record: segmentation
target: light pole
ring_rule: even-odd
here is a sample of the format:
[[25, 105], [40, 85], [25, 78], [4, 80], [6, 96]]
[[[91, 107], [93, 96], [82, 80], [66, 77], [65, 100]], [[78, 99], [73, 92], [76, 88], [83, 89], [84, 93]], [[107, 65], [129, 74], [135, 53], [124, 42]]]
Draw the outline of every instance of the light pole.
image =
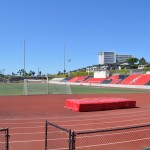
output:
[[66, 61], [65, 63], [66, 59], [65, 61], [66, 57], [65, 59], [66, 55], [66, 46], [64, 42], [64, 76], [65, 78], [66, 66]]
[[[68, 64], [71, 63], [71, 59], [68, 59]], [[68, 73], [68, 77], [70, 77], [70, 70]]]
[[25, 72], [26, 68], [26, 48], [25, 45], [26, 47], [25, 43], [26, 45], [25, 41], [26, 42], [24, 38], [24, 77], [25, 75], [26, 70]]

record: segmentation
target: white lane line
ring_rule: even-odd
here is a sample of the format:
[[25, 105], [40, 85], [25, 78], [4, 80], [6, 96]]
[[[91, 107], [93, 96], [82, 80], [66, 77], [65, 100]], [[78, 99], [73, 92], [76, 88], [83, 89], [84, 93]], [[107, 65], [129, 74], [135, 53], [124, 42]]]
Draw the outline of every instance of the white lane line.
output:
[[[15, 135], [28, 134], [42, 134], [45, 132], [34, 132], [30, 133], [14, 133], [10, 135]], [[108, 129], [112, 127], [108, 127], [106, 128], [96, 128], [92, 129], [94, 128], [90, 129], [84, 129], [84, 131], [97, 130], [101, 130], [99, 129], [103, 130], [101, 129]], [[113, 128], [119, 128], [126, 127], [128, 126], [116, 126]], [[49, 132], [49, 134], [52, 133], [53, 134], [54, 133], [58, 133], [61, 131], [55, 131], [53, 132]], [[139, 124], [134, 124], [134, 126], [139, 125], [143, 125], [146, 123], [143, 123]], [[76, 130], [79, 131], [83, 131], [83, 129], [81, 130]], [[150, 130], [150, 129], [146, 129], [146, 130]], [[140, 130], [140, 129], [139, 128], [139, 130]], [[137, 131], [138, 131], [138, 130], [137, 129]], [[128, 132], [127, 131], [127, 133], [128, 133]]]
[[31, 132], [29, 133], [14, 133], [10, 134], [11, 136], [14, 135], [30, 135], [41, 134], [45, 134], [45, 132]]
[[40, 140], [33, 140], [21, 141], [12, 141], [8, 142], [11, 144], [22, 143], [27, 143], [31, 142], [29, 143], [34, 142], [42, 142], [46, 140], [44, 139]]
[[[150, 139], [150, 137], [148, 138], [144, 138], [132, 140], [127, 141], [123, 141], [110, 143], [103, 144], [97, 145], [83, 146], [82, 145], [82, 148], [85, 147], [102, 146], [107, 145], [118, 144], [130, 142], [133, 142], [141, 140], [145, 140]], [[38, 142], [42, 142], [46, 140], [44, 139], [40, 140], [34, 140], [20, 141], [11, 141], [9, 142], [10, 144], [21, 143]], [[109, 136], [111, 135], [112, 136], [120, 134], [122, 135], [123, 133], [128, 134], [132, 133], [133, 132], [135, 133], [135, 131], [131, 131], [129, 132], [124, 132], [120, 133], [108, 134], [100, 135], [96, 135], [97, 137], [102, 136], [102, 137], [110, 135]], [[66, 140], [69, 138], [58, 138], [54, 139], [48, 139], [48, 141], [62, 140]], [[80, 137], [77, 138], [85, 138], [94, 137], [92, 136], [84, 136]], [[136, 131], [138, 132], [142, 132], [147, 130], [149, 129], [145, 129], [145, 130]], [[77, 147], [77, 148], [81, 148], [81, 147]]]
[[[141, 115], [135, 115], [125, 116], [113, 117], [107, 118], [103, 118], [89, 119], [84, 119], [80, 120], [82, 119], [78, 120], [66, 120], [68, 121], [64, 120], [66, 121], [60, 121], [62, 120], [55, 121], [55, 123], [60, 122], [69, 122], [67, 121], [71, 122], [82, 121], [90, 121], [90, 120], [94, 121], [98, 120], [103, 121], [101, 120], [106, 120], [110, 119], [108, 120], [113, 119], [126, 118], [133, 117], [137, 117], [142, 119], [141, 116], [145, 116], [149, 116], [150, 114], [145, 114]], [[150, 117], [148, 117], [148, 118], [149, 118]]]
[[[86, 129], [82, 130], [84, 129], [78, 130], [73, 130], [76, 131], [88, 131], [99, 130], [103, 130], [112, 129], [112, 126], [108, 127], [102, 128], [96, 128]], [[125, 128], [131, 126], [138, 126], [145, 125], [145, 123], [137, 123], [139, 124], [134, 124], [130, 125], [132, 124], [120, 126], [113, 126], [113, 129], [118, 128]], [[150, 122], [149, 121], [149, 123], [150, 123]]]
[[7, 121], [25, 121], [38, 120], [45, 120], [49, 117], [38, 118], [34, 117], [33, 118], [29, 118], [29, 119], [24, 118], [12, 119], [0, 119], [0, 120]]
[[133, 134], [138, 133], [139, 134], [141, 132], [150, 131], [150, 127], [149, 129], [144, 129], [140, 130], [142, 129], [137, 129], [132, 131], [128, 131], [128, 132], [124, 130], [123, 130], [119, 133], [115, 133], [118, 131], [113, 130], [115, 131], [111, 131], [114, 133], [104, 133], [104, 131], [101, 135], [101, 132], [93, 133], [95, 134], [87, 136], [85, 133], [86, 136], [79, 137], [77, 137], [81, 139], [84, 138], [90, 138], [94, 136], [95, 137], [101, 137], [105, 138], [105, 136], [113, 136], [114, 138], [114, 135], [122, 135], [123, 138], [124, 135], [122, 134], [130, 134], [134, 135], [131, 133], [135, 133]]
[[48, 150], [67, 150], [69, 148], [67, 147], [63, 148], [59, 148], [47, 149]]
[[127, 143], [136, 142], [145, 140], [149, 140], [150, 138], [150, 137], [148, 138], [144, 138], [132, 140], [127, 141], [123, 141], [110, 143], [103, 144], [93, 145], [87, 146], [75, 147], [79, 149], [81, 148], [82, 149], [83, 148], [96, 147], [104, 146], [113, 145]]
[[[134, 117], [139, 116], [137, 117], [143, 116], [147, 116], [148, 115], [149, 117], [149, 114], [145, 114], [145, 113], [142, 115], [143, 114], [137, 115], [137, 112], [136, 114], [128, 116], [119, 116], [115, 117], [103, 118], [91, 119], [86, 119], [82, 120], [84, 119], [80, 120], [80, 119], [69, 120], [69, 122], [74, 121], [82, 121], [95, 120], [105, 120], [110, 119], [121, 118]], [[44, 124], [46, 122], [38, 122], [34, 121], [36, 122], [23, 122], [19, 123], [15, 122], [16, 123], [12, 122], [8, 123], [9, 122], [5, 123], [7, 122], [3, 123], [1, 122], [0, 124], [36, 124], [36, 123], [40, 124]], [[62, 120], [64, 121], [59, 120], [54, 122], [68, 122], [68, 120]], [[89, 116], [88, 118], [92, 117], [93, 118], [93, 116]]]
[[[150, 112], [150, 109], [146, 109], [148, 110], [133, 111], [129, 112], [119, 113], [117, 111], [117, 114], [114, 113], [116, 113], [116, 109], [115, 112], [112, 112], [114, 110], [111, 111], [111, 115], [109, 112], [109, 114], [105, 114], [104, 116], [104, 114], [98, 115], [91, 115], [87, 114], [89, 115], [77, 116], [73, 116], [75, 118], [81, 118], [88, 117], [92, 117], [96, 116], [94, 117], [100, 116], [98, 117], [103, 116], [103, 117], [106, 116], [116, 116], [121, 115], [132, 114], [136, 113], [135, 114], [139, 113], [143, 113]], [[28, 121], [33, 120], [41, 120], [39, 119], [44, 120], [52, 119], [51, 120], [65, 119], [72, 118], [72, 116], [69, 117], [50, 117], [44, 118], [46, 117], [42, 118], [38, 118], [24, 119], [19, 118], [21, 119], [0, 119], [0, 120], [9, 121], [26, 121], [30, 120]], [[137, 109], [136, 107], [135, 109]], [[112, 114], [113, 113], [115, 114]]]
[[[124, 135], [122, 134], [130, 134], [135, 133], [133, 134], [138, 133], [139, 134], [141, 132], [150, 131], [150, 129], [146, 129], [140, 130], [141, 129], [137, 129], [133, 131], [127, 131], [129, 132], [125, 131], [122, 131], [124, 132], [116, 133], [115, 131], [111, 131], [114, 133], [104, 133], [103, 131], [102, 135], [100, 132], [94, 133], [90, 135], [87, 135], [85, 134], [81, 136], [77, 136], [78, 139], [89, 138], [96, 137], [100, 137], [105, 138], [105, 136], [111, 136], [118, 135], [122, 135], [123, 138]], [[65, 138], [52, 138], [47, 140], [52, 140], [55, 141], [53, 140], [63, 139], [67, 139]], [[51, 132], [48, 132], [49, 135]], [[54, 132], [51, 133], [54, 134]], [[59, 133], [61, 132], [56, 132]]]
[[[71, 127], [76, 126], [85, 126], [94, 125], [101, 124], [99, 125], [106, 124], [110, 124], [123, 122], [121, 123], [126, 122], [130, 122], [137, 121], [141, 120], [139, 121], [146, 120], [150, 119], [150, 117], [147, 118], [144, 118], [140, 119], [142, 118], [137, 119], [123, 120], [117, 121], [105, 122], [91, 123], [76, 124], [66, 124], [68, 125], [63, 124], [59, 124], [59, 126]], [[28, 129], [33, 128], [31, 129], [38, 128], [42, 128], [46, 126], [35, 126], [37, 127], [33, 126], [35, 127], [11, 127], [13, 128], [10, 127], [11, 130], [16, 129]], [[150, 122], [145, 122], [148, 123]]]
[[67, 150], [69, 148], [67, 147], [66, 148], [62, 148], [50, 149], [46, 149], [49, 150]]
[[16, 127], [10, 128], [10, 130], [17, 129], [28, 129], [41, 128], [46, 127], [44, 126], [36, 126], [34, 127]]
[[[125, 132], [122, 130], [124, 132], [119, 133], [115, 133], [115, 132], [114, 130], [113, 135], [126, 134], [131, 133], [140, 132], [149, 131], [150, 130], [150, 126], [149, 129], [143, 129], [141, 130], [140, 128], [133, 131]], [[11, 136], [14, 135], [31, 135], [34, 134], [32, 135], [37, 134], [45, 134], [45, 132], [31, 132], [29, 133], [14, 133], [10, 134]], [[48, 134], [53, 134], [56, 133], [54, 134], [59, 133], [63, 133], [60, 131], [55, 131], [53, 132], [48, 132]], [[95, 132], [94, 136], [106, 136], [111, 135], [113, 134], [104, 134], [104, 133], [101, 135], [96, 135], [96, 134]], [[91, 137], [93, 136], [81, 136], [83, 137], [79, 137], [77, 138]], [[102, 134], [98, 132], [97, 134]]]
[[22, 123], [17, 122], [13, 123], [15, 122], [9, 122], [5, 123], [7, 122], [4, 123], [0, 122], [0, 124], [37, 124], [35, 123], [41, 124], [39, 123], [44, 124], [46, 122], [20, 122]]
[[[101, 124], [99, 125], [106, 124], [118, 123], [123, 122], [121, 123], [126, 122], [132, 122], [137, 121], [141, 120], [139, 121], [144, 120], [148, 120], [148, 118], [150, 122], [150, 117], [148, 117], [146, 118], [133, 119], [127, 120], [114, 121], [108, 122], [102, 122], [94, 123], [90, 123], [76, 124], [71, 125], [73, 124], [69, 125], [61, 124], [58, 125], [61, 126], [84, 126], [82, 125], [86, 126], [90, 125], [94, 125]], [[147, 123], [149, 123], [148, 121]], [[101, 120], [100, 119], [100, 121], [101, 121]]]

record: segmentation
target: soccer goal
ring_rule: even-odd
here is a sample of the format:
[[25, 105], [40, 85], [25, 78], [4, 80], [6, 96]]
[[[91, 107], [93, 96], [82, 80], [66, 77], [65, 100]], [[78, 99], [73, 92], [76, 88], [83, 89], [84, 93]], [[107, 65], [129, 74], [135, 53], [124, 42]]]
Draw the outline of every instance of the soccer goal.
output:
[[51, 83], [50, 84], [48, 80], [38, 80], [24, 79], [24, 95], [30, 95], [45, 94], [72, 94], [72, 92], [70, 86], [70, 85], [65, 82], [60, 84]]

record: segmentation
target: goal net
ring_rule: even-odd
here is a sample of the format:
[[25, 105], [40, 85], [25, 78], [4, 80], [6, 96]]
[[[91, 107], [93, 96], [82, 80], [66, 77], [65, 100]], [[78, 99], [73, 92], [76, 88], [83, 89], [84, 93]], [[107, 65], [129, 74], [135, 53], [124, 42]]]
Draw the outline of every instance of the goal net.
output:
[[72, 94], [72, 92], [69, 84], [66, 83], [68, 82], [62, 82], [61, 84], [57, 83], [49, 83], [49, 94]]
[[71, 90], [70, 85], [65, 82], [62, 85], [62, 83], [60, 84], [50, 83], [46, 80], [38, 80], [24, 79], [24, 95], [30, 95], [45, 94], [72, 94]]

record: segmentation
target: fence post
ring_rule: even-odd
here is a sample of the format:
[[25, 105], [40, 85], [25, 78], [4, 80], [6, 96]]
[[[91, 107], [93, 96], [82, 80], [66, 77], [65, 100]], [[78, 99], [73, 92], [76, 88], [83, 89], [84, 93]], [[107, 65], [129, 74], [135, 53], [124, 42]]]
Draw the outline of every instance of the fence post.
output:
[[75, 137], [76, 135], [74, 131], [72, 131], [71, 134], [71, 150], [75, 150]]
[[9, 136], [10, 138], [9, 133], [9, 129], [7, 127], [6, 132], [6, 136], [5, 134], [6, 138], [6, 150], [9, 150]]
[[71, 150], [72, 144], [72, 139], [71, 141], [72, 137], [72, 134], [71, 136], [72, 131], [70, 129], [69, 131], [69, 141], [68, 139], [69, 145], [69, 150]]
[[47, 150], [47, 136], [48, 132], [47, 134], [48, 130], [48, 124], [46, 119], [45, 128], [45, 150]]

